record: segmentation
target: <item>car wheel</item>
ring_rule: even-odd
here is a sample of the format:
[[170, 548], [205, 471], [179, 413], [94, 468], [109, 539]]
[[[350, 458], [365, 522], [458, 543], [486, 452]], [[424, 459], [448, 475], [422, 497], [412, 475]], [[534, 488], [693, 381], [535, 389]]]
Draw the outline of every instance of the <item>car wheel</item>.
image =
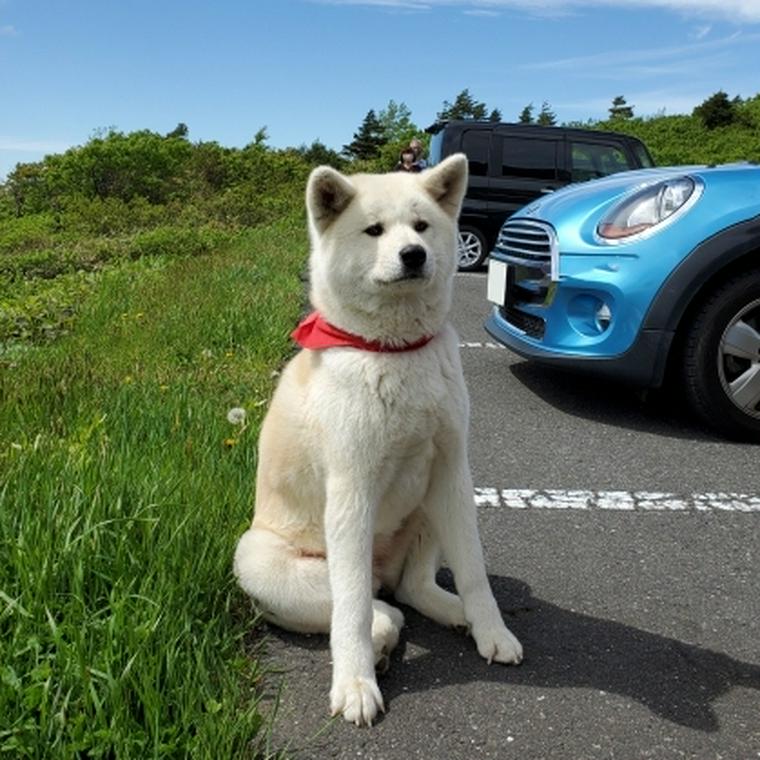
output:
[[711, 294], [699, 310], [686, 335], [683, 367], [686, 392], [693, 409], [711, 427], [731, 437], [760, 442], [760, 270], [739, 275], [726, 282]]
[[458, 266], [460, 271], [473, 271], [478, 269], [483, 265], [488, 253], [485, 239], [481, 232], [475, 228], [463, 226], [459, 228], [458, 243]]

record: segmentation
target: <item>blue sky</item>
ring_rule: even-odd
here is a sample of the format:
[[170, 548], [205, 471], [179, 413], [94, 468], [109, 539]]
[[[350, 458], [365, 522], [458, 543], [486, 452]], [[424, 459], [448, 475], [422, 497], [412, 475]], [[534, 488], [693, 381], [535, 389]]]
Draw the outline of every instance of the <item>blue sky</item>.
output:
[[464, 88], [514, 121], [525, 104], [547, 101], [561, 121], [604, 117], [613, 97], [622, 93], [638, 115], [687, 112], [719, 88], [745, 98], [760, 91], [760, 0], [255, 0], [47, 0], [0, 0], [0, 178], [18, 161], [30, 161], [84, 142], [98, 128], [170, 130], [180, 121], [189, 125], [191, 139], [240, 146], [250, 141], [259, 128], [266, 125], [273, 147], [295, 146], [318, 138], [336, 150], [349, 141], [369, 108], [383, 109], [390, 99], [407, 104], [417, 125], [430, 125], [445, 100], [452, 100]]

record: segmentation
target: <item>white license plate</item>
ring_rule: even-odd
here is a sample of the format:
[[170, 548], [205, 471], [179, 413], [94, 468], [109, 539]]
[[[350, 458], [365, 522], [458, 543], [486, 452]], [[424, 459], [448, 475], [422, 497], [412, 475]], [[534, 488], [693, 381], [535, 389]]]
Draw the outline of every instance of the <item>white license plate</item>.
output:
[[503, 262], [492, 259], [489, 262], [487, 288], [487, 300], [501, 306], [505, 304], [507, 284], [507, 277], [508, 265]]

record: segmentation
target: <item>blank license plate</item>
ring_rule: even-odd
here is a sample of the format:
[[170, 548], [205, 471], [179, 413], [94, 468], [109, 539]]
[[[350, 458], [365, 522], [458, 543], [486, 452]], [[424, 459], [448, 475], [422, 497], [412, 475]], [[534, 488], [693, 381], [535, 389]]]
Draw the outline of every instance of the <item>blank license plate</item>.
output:
[[503, 262], [492, 259], [489, 262], [487, 286], [487, 300], [501, 306], [505, 305], [507, 286], [507, 281], [508, 265]]

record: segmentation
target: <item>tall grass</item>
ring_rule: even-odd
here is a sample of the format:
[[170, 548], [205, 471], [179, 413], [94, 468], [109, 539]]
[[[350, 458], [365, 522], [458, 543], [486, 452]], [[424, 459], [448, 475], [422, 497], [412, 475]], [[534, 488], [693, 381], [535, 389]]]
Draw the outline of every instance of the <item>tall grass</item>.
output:
[[[19, 343], [0, 355], [0, 750], [10, 757], [224, 758], [255, 754], [263, 728], [256, 697], [261, 671], [244, 649], [244, 637], [254, 623], [252, 609], [235, 587], [229, 572], [234, 542], [250, 521], [256, 435], [277, 367], [289, 350], [288, 333], [301, 307], [299, 279], [306, 247], [302, 221], [293, 217], [243, 234], [220, 251], [179, 259], [162, 253], [98, 272], [81, 301], [68, 335], [46, 344]], [[248, 410], [246, 425], [231, 425], [225, 414], [234, 405]]]

